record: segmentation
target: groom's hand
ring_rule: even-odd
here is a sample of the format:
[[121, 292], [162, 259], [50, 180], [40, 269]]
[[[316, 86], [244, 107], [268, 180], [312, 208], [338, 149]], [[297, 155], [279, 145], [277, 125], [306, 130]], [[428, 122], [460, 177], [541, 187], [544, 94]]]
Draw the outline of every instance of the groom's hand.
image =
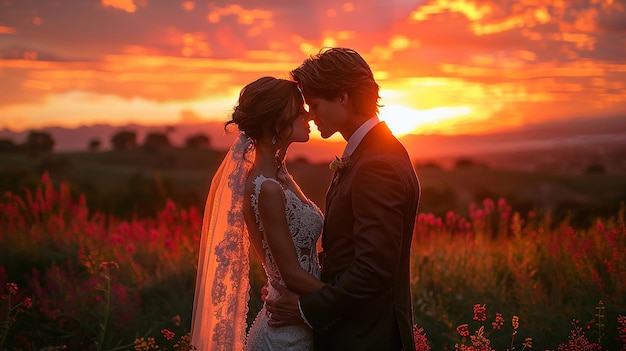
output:
[[278, 327], [290, 325], [300, 325], [304, 323], [304, 321], [301, 316], [298, 304], [299, 296], [276, 282], [272, 282], [273, 288], [277, 290], [280, 295], [276, 298], [267, 298], [265, 302], [270, 318], [267, 324], [271, 327]]

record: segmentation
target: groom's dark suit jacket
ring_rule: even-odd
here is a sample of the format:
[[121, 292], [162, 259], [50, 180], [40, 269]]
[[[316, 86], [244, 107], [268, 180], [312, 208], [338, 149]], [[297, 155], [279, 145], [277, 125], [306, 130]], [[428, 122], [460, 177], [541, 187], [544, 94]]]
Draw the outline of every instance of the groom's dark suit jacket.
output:
[[301, 310], [314, 330], [315, 350], [414, 350], [412, 326], [412, 310], [410, 286], [410, 248], [420, 193], [419, 183], [406, 150], [392, 134], [385, 123], [380, 123], [368, 132], [350, 158], [350, 165], [340, 173], [331, 184], [327, 194], [324, 229], [322, 236], [322, 280], [327, 284], [322, 288], [300, 298]]

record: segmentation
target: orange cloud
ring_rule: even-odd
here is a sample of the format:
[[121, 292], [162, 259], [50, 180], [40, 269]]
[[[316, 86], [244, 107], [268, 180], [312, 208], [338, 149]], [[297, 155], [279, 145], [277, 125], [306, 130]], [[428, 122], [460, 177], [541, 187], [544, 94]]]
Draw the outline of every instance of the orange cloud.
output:
[[134, 13], [137, 9], [137, 5], [142, 6], [146, 6], [146, 0], [101, 0], [101, 4], [105, 7], [110, 7], [128, 12], [129, 13]]
[[475, 21], [485, 18], [491, 11], [490, 5], [484, 4], [479, 5], [475, 1], [469, 0], [437, 0], [430, 2], [426, 5], [421, 6], [410, 15], [411, 18], [416, 21], [423, 21], [428, 19], [431, 15], [442, 14], [448, 12], [458, 13], [462, 14], [470, 20]]
[[256, 9], [246, 9], [238, 4], [232, 4], [222, 7], [216, 6], [212, 7], [211, 11], [207, 14], [207, 20], [211, 23], [217, 23], [221, 21], [223, 17], [230, 16], [236, 16], [239, 24], [247, 25], [251, 25], [257, 22], [261, 22], [261, 27], [273, 27], [273, 15], [271, 11]]
[[189, 59], [181, 57], [140, 55], [141, 47], [126, 48], [135, 55], [111, 55], [104, 57], [101, 62], [77, 62], [10, 60], [0, 60], [0, 72], [23, 72], [24, 77], [20, 80], [15, 91], [9, 97], [0, 95], [0, 106], [26, 100], [33, 95], [61, 93], [72, 91], [87, 91], [94, 94], [113, 95], [128, 99], [139, 97], [153, 101], [184, 101], [202, 98], [208, 98], [231, 88], [237, 90], [247, 83], [263, 75], [286, 77], [287, 72], [301, 62], [293, 55], [285, 53], [265, 51], [249, 51], [249, 57], [235, 60], [205, 59]]
[[496, 23], [492, 23], [482, 24], [478, 22], [472, 23], [472, 28], [473, 32], [477, 35], [487, 35], [507, 31], [516, 28], [520, 28], [525, 26], [526, 22], [523, 17], [519, 16], [514, 16], [508, 18], [503, 21], [500, 21]]
[[185, 0], [187, 1], [183, 1], [181, 5], [186, 11], [191, 11], [195, 8], [196, 4], [195, 2], [190, 0]]
[[16, 33], [16, 28], [13, 27], [3, 26], [0, 25], [0, 34], [12, 34]]

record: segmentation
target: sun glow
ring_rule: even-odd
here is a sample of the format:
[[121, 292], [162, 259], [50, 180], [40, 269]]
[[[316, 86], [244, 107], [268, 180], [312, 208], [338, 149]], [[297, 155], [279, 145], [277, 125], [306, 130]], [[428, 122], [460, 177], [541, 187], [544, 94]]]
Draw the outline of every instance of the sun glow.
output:
[[386, 105], [381, 107], [379, 117], [381, 121], [385, 121], [395, 136], [400, 136], [410, 134], [417, 134], [425, 130], [436, 129], [437, 124], [444, 123], [452, 119], [464, 116], [471, 114], [472, 110], [469, 106], [449, 107], [441, 107], [425, 110], [419, 110], [401, 105]]

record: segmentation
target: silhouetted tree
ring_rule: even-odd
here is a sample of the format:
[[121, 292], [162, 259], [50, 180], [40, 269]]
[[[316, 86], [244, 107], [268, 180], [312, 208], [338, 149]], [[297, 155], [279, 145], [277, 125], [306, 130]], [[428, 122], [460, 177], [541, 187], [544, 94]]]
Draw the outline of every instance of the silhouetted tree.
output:
[[478, 162], [472, 159], [468, 158], [459, 158], [455, 163], [454, 167], [457, 169], [464, 169], [475, 168], [488, 169], [489, 167], [486, 163], [482, 162]]
[[455, 168], [459, 169], [464, 168], [472, 168], [476, 167], [476, 163], [474, 160], [467, 158], [462, 158], [455, 161]]
[[171, 145], [168, 136], [164, 133], [152, 132], [154, 133], [148, 133], [144, 142], [143, 146], [148, 149], [158, 149], [172, 146]]
[[98, 139], [93, 139], [89, 141], [88, 147], [89, 151], [95, 152], [99, 151], [99, 150], [101, 146], [101, 141]]
[[415, 168], [421, 170], [442, 170], [443, 168], [440, 164], [434, 161], [426, 161], [428, 162], [417, 164], [416, 163]]
[[32, 155], [37, 155], [41, 153], [45, 153], [52, 152], [55, 143], [52, 137], [49, 133], [45, 132], [35, 131], [31, 131], [28, 135], [25, 143], [25, 147], [28, 152]]
[[19, 149], [18, 145], [13, 142], [13, 140], [9, 139], [0, 139], [0, 152], [15, 152], [19, 150]]
[[117, 133], [112, 137], [110, 141], [112, 145], [114, 150], [126, 150], [131, 149], [137, 146], [136, 133], [133, 131], [124, 130]]
[[207, 136], [203, 134], [197, 134], [187, 138], [185, 142], [185, 147], [188, 148], [208, 148], [210, 145], [210, 138]]
[[596, 162], [594, 162], [587, 166], [584, 172], [586, 174], [605, 174], [606, 172], [606, 168], [603, 163]]

